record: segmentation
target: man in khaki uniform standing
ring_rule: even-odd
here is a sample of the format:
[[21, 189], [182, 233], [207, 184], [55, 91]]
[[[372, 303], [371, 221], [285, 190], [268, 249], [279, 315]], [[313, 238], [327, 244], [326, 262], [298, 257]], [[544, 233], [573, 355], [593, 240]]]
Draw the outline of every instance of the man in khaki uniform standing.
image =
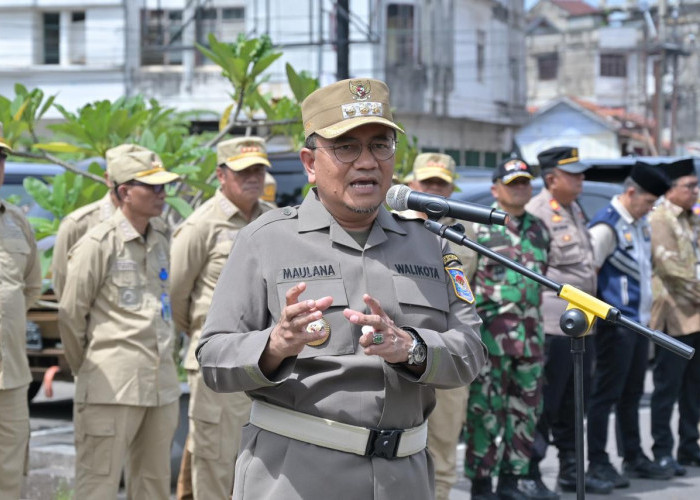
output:
[[112, 217], [91, 229], [70, 251], [64, 290], [59, 305], [59, 328], [67, 360], [76, 378], [74, 409], [76, 452], [76, 498], [116, 498], [122, 465], [126, 459], [127, 497], [133, 499], [167, 499], [170, 495], [170, 448], [178, 420], [179, 385], [173, 358], [174, 335], [169, 294], [169, 245], [166, 234], [155, 228], [149, 220], [161, 214], [165, 201], [165, 185], [178, 179], [178, 175], [166, 171], [157, 155], [135, 145], [124, 145], [108, 151], [106, 156], [117, 196], [122, 203]]
[[[527, 203], [526, 210], [541, 219], [547, 228], [551, 237], [546, 276], [558, 283], [572, 285], [592, 295], [596, 294], [597, 276], [585, 215], [577, 201], [583, 187], [584, 172], [588, 167], [579, 162], [578, 148], [564, 146], [551, 148], [540, 153], [538, 158], [545, 187]], [[551, 434], [551, 441], [558, 450], [560, 466], [557, 482], [562, 491], [576, 491], [576, 480], [573, 359], [571, 352], [571, 339], [563, 334], [559, 325], [560, 319], [567, 306], [567, 302], [557, 297], [556, 291], [543, 287], [541, 309], [544, 322], [545, 344], [544, 384], [543, 389], [543, 411], [537, 425], [537, 436], [530, 465], [530, 475], [535, 481], [542, 482], [538, 463], [544, 458]], [[583, 359], [585, 400], [590, 389], [593, 343], [589, 337]], [[587, 493], [605, 494], [611, 492], [614, 484], [586, 475], [585, 486]]]
[[[456, 465], [456, 449], [465, 421], [469, 390], [467, 386], [450, 389], [435, 389], [436, 405], [428, 420], [428, 450], [433, 458], [435, 469], [435, 500], [447, 500], [453, 485], [457, 482]], [[455, 161], [451, 156], [439, 153], [422, 153], [415, 158], [412, 173], [407, 180], [411, 189], [448, 198], [454, 190], [455, 170]], [[449, 243], [451, 251], [459, 258], [468, 281], [473, 279], [477, 261], [475, 252], [461, 245]], [[459, 223], [463, 226], [467, 237], [473, 240], [475, 236], [473, 225], [450, 217], [443, 217], [439, 222], [444, 225], [450, 226]], [[419, 217], [426, 219], [425, 214], [415, 212]]]
[[[26, 355], [26, 312], [41, 294], [41, 273], [36, 244], [32, 230], [22, 211], [0, 199], [0, 500], [17, 500], [20, 496], [30, 431], [27, 392], [28, 386], [32, 379]], [[5, 161], [11, 148], [0, 136], [0, 186], [4, 183]]]
[[[650, 215], [653, 275], [652, 280], [652, 303], [650, 327], [668, 333], [697, 350], [700, 346], [700, 217], [691, 211], [700, 193], [693, 158], [686, 158], [670, 164], [666, 169], [672, 183], [663, 200]], [[654, 444], [652, 448], [656, 461], [663, 467], [672, 469], [676, 476], [684, 475], [686, 471], [683, 465], [700, 466], [700, 452], [698, 426], [700, 419], [700, 357], [696, 356], [689, 360], [683, 359], [664, 349], [657, 349], [654, 370], [654, 389], [651, 400], [651, 428]], [[673, 457], [674, 439], [671, 430], [671, 417], [677, 401], [679, 410], [677, 462]]]
[[[172, 277], [172, 301], [175, 324], [191, 338], [184, 365], [187, 370], [190, 389], [189, 410], [189, 434], [181, 468], [184, 477], [190, 467], [192, 496], [196, 499], [227, 499], [231, 497], [234, 478], [234, 466], [240, 442], [241, 427], [247, 423], [250, 411], [250, 399], [242, 392], [222, 394], [214, 392], [203, 383], [195, 353], [217, 280], [231, 250], [232, 245], [240, 229], [274, 206], [259, 200], [263, 193], [266, 171], [270, 166], [263, 139], [256, 137], [243, 137], [220, 142], [217, 147], [218, 166], [216, 173], [221, 186], [214, 196], [195, 211], [174, 233], [171, 251]], [[187, 486], [178, 481], [178, 498], [187, 497]]]
[[217, 284], [197, 352], [205, 384], [219, 392], [246, 391], [253, 400], [250, 422], [243, 430], [233, 495], [237, 499], [283, 498], [287, 499], [433, 499], [433, 466], [426, 449], [428, 416], [435, 405], [434, 389], [468, 385], [485, 362], [485, 350], [475, 329], [479, 323], [462, 268], [442, 259], [450, 254], [447, 244], [425, 229], [421, 222], [390, 214], [383, 206], [392, 180], [397, 127], [392, 118], [387, 86], [377, 79], [342, 80], [314, 92], [301, 103], [307, 145], [299, 153], [310, 183], [316, 184], [300, 206], [271, 210], [241, 230]]

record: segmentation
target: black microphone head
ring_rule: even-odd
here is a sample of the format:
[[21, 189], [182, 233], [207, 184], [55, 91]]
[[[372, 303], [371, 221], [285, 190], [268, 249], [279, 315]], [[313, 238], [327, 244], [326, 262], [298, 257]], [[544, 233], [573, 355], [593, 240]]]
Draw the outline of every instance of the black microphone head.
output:
[[401, 211], [408, 210], [408, 198], [413, 190], [407, 186], [403, 185], [393, 185], [388, 191], [386, 197], [386, 203], [392, 210]]

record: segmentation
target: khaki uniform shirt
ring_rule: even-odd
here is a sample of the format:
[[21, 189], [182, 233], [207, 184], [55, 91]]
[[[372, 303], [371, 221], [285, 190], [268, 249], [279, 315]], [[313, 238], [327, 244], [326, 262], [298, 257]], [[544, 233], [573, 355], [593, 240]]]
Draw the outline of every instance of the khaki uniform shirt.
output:
[[652, 288], [653, 298], [650, 326], [674, 336], [700, 332], [700, 256], [700, 217], [664, 199], [650, 215], [653, 268]]
[[52, 273], [53, 289], [59, 300], [65, 283], [68, 258], [69, 251], [88, 230], [111, 217], [115, 209], [109, 191], [103, 198], [73, 211], [62, 220], [59, 227], [53, 249], [52, 265], [51, 269]]
[[[254, 399], [352, 425], [384, 429], [404, 429], [422, 425], [435, 405], [434, 389], [469, 385], [485, 363], [485, 349], [477, 334], [480, 322], [473, 305], [457, 297], [454, 283], [443, 267], [441, 256], [450, 252], [446, 243], [425, 229], [420, 221], [405, 220], [380, 208], [363, 249], [335, 220], [311, 190], [299, 208], [286, 207], [265, 214], [241, 230], [217, 285], [197, 353], [205, 383], [218, 392], [246, 391]], [[240, 456], [265, 457], [251, 461], [236, 481], [248, 498], [308, 498], [423, 499], [431, 497], [431, 467], [425, 450], [408, 458], [393, 460], [364, 457], [298, 442], [259, 429], [252, 425], [245, 427]], [[306, 346], [298, 356], [285, 359], [272, 380], [265, 377], [257, 364], [285, 304], [285, 291], [302, 281], [308, 285], [300, 300], [333, 296], [333, 305], [323, 313], [330, 327], [329, 340], [317, 347]], [[418, 377], [400, 366], [387, 364], [379, 356], [366, 356], [358, 343], [360, 328], [343, 317], [344, 308], [368, 311], [362, 299], [364, 292], [374, 296], [397, 325], [414, 327], [428, 347], [426, 371]], [[325, 472], [319, 475], [319, 462]]]
[[178, 399], [180, 392], [173, 356], [173, 327], [169, 309], [169, 246], [166, 234], [150, 225], [144, 239], [118, 209], [112, 217], [89, 231], [70, 251], [65, 287], [59, 305], [59, 328], [67, 360], [76, 378], [75, 401], [97, 404], [117, 404], [143, 406], [162, 406]]
[[[174, 232], [171, 250], [171, 297], [173, 313], [176, 327], [190, 336], [190, 345], [184, 361], [184, 367], [189, 370], [200, 370], [195, 355], [202, 328], [209, 308], [216, 283], [231, 250], [232, 244], [238, 233], [248, 222], [237, 207], [218, 189], [216, 194], [191, 214], [183, 224]], [[275, 207], [269, 203], [260, 201], [253, 214], [252, 220]]]
[[[448, 241], [448, 245], [453, 253], [458, 256], [462, 264], [465, 275], [470, 283], [473, 280], [477, 265], [478, 254], [474, 251], [465, 246]], [[438, 222], [443, 225], [450, 226], [457, 224], [461, 224], [464, 228], [464, 234], [470, 240], [475, 241], [476, 237], [475, 228], [473, 223], [456, 219], [451, 217], [443, 217]], [[391, 213], [397, 213], [405, 218], [412, 219], [417, 219], [424, 220], [424, 214], [413, 210], [408, 210], [399, 212], [393, 211]]]
[[[594, 296], [596, 295], [597, 277], [593, 255], [593, 250], [586, 224], [585, 215], [576, 201], [568, 207], [564, 207], [555, 200], [547, 189], [543, 190], [531, 199], [526, 206], [527, 211], [541, 219], [550, 233], [550, 246], [546, 276], [557, 283], [571, 285]], [[559, 298], [554, 290], [542, 286], [542, 313], [544, 320], [544, 330], [545, 334], [563, 335], [560, 326], [560, 318], [566, 309], [568, 302]]]
[[34, 303], [41, 293], [41, 272], [36, 244], [32, 230], [21, 209], [0, 200], [0, 390], [17, 388], [29, 384], [32, 379], [26, 355], [26, 312]]

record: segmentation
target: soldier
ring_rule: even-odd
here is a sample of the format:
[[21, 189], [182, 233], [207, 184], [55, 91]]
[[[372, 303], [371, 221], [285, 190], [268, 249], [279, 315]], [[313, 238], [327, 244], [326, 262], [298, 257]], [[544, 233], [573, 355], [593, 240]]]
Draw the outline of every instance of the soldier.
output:
[[[672, 180], [671, 188], [649, 217], [651, 227], [653, 270], [652, 290], [653, 296], [650, 327], [668, 333], [697, 350], [700, 348], [700, 217], [692, 212], [693, 204], [698, 200], [698, 178], [695, 172], [693, 160], [689, 158], [672, 163], [666, 170]], [[657, 349], [653, 374], [654, 380], [654, 389], [651, 400], [651, 427], [654, 444], [652, 449], [657, 463], [663, 467], [672, 469], [677, 476], [685, 475], [686, 471], [683, 465], [700, 466], [700, 453], [698, 427], [700, 419], [700, 358], [697, 354], [689, 361], [665, 349]], [[674, 444], [670, 424], [673, 407], [677, 400], [679, 407], [679, 442], [676, 462], [672, 455]]]
[[[596, 365], [587, 416], [588, 474], [594, 478], [613, 483], [615, 488], [629, 487], [629, 477], [653, 479], [669, 479], [673, 473], [648, 459], [641, 448], [639, 429], [639, 402], [642, 396], [649, 349], [648, 339], [622, 326], [600, 320], [594, 337]], [[589, 227], [598, 277], [597, 294], [599, 298], [618, 309], [627, 317], [644, 325], [648, 325], [651, 307], [651, 237], [646, 215], [652, 208], [658, 197], [663, 195], [669, 187], [669, 180], [660, 168], [637, 162], [623, 186], [623, 193], [613, 198], [610, 204], [599, 211], [590, 222]], [[616, 405], [616, 420], [618, 453], [623, 456], [623, 475], [619, 474], [609, 460], [606, 450], [609, 412]]]
[[[448, 500], [451, 489], [457, 480], [456, 469], [456, 447], [465, 422], [468, 396], [468, 386], [451, 389], [436, 389], [436, 405], [428, 420], [428, 450], [433, 458], [435, 466], [435, 486], [436, 500]], [[408, 177], [408, 186], [415, 190], [448, 198], [454, 190], [455, 170], [455, 160], [448, 155], [437, 153], [423, 153], [415, 157], [412, 174]], [[472, 280], [476, 265], [476, 253], [462, 245], [450, 244], [451, 251], [458, 257], [468, 281]], [[475, 239], [472, 223], [463, 223], [463, 227], [468, 238]], [[444, 225], [451, 226], [460, 222], [450, 217], [444, 217], [439, 222]], [[425, 214], [414, 212], [417, 216], [426, 219]]]
[[[538, 156], [545, 188], [526, 205], [526, 210], [539, 218], [548, 229], [550, 236], [550, 246], [546, 276], [559, 283], [572, 285], [588, 293], [596, 295], [596, 271], [593, 260], [593, 252], [586, 226], [586, 218], [576, 199], [582, 191], [584, 172], [588, 167], [579, 162], [578, 149], [570, 147], [555, 147], [542, 152]], [[560, 466], [557, 482], [563, 491], [576, 491], [576, 480], [573, 359], [571, 352], [571, 339], [563, 334], [559, 325], [560, 319], [567, 306], [567, 302], [558, 298], [555, 291], [545, 288], [542, 292], [542, 315], [544, 320], [545, 352], [543, 398], [544, 408], [538, 424], [538, 437], [530, 466], [530, 477], [541, 483], [539, 463], [544, 457], [551, 432], [552, 442], [558, 449]], [[600, 494], [610, 493], [614, 487], [611, 483], [587, 476], [585, 484], [586, 492]], [[589, 396], [592, 356], [590, 347], [584, 354], [584, 400]]]
[[236, 471], [234, 498], [424, 499], [434, 497], [432, 463], [426, 451], [426, 420], [435, 403], [434, 389], [467, 385], [484, 363], [484, 350], [475, 328], [479, 323], [466, 288], [462, 270], [452, 264], [447, 245], [417, 222], [388, 213], [383, 204], [392, 181], [396, 133], [403, 130], [393, 122], [387, 85], [377, 80], [342, 80], [313, 92], [301, 105], [307, 145], [299, 153], [310, 183], [316, 184], [300, 206], [270, 211], [241, 230], [216, 287], [197, 353], [206, 385], [220, 392], [247, 391], [253, 400], [249, 426], [244, 427]]
[[[30, 225], [20, 209], [0, 199], [0, 499], [14, 500], [20, 497], [30, 431], [27, 392], [28, 386], [32, 379], [26, 355], [26, 312], [34, 303], [41, 293], [41, 274], [36, 242]], [[12, 149], [0, 136], [0, 187], [4, 183], [5, 161]]]
[[178, 420], [179, 385], [173, 355], [174, 336], [169, 295], [169, 246], [167, 235], [149, 222], [161, 214], [165, 201], [165, 186], [180, 176], [166, 171], [157, 155], [138, 146], [128, 144], [107, 150], [106, 158], [115, 193], [122, 204], [110, 218], [91, 229], [70, 251], [65, 284], [59, 305], [59, 328], [67, 360], [76, 378], [74, 409], [76, 452], [76, 498], [116, 498], [122, 465], [126, 460], [127, 497], [135, 499], [167, 499], [170, 495], [170, 448]]
[[[256, 137], [243, 137], [220, 142], [217, 147], [218, 166], [216, 172], [221, 186], [212, 198], [199, 207], [174, 233], [171, 253], [172, 275], [172, 302], [175, 325], [190, 337], [189, 348], [184, 362], [190, 388], [189, 413], [189, 435], [181, 469], [191, 466], [191, 489], [195, 499], [230, 498], [233, 487], [235, 462], [240, 442], [241, 427], [248, 422], [251, 401], [243, 392], [229, 393], [215, 393], [203, 383], [194, 352], [197, 345], [218, 277], [227, 259], [234, 241], [240, 229], [274, 206], [258, 199], [262, 196], [266, 171], [270, 166], [263, 139]], [[179, 481], [179, 498], [187, 496], [183, 484]]]
[[[498, 475], [497, 495], [501, 498], [558, 498], [557, 494], [548, 490], [544, 484], [527, 478], [541, 399], [544, 337], [542, 326], [540, 285], [512, 270], [483, 256], [478, 256], [474, 283], [478, 312], [483, 321], [481, 328], [482, 339], [489, 351], [487, 364], [471, 386], [467, 413], [465, 473], [472, 481], [472, 499], [496, 498], [492, 491], [491, 474]], [[531, 181], [534, 177], [529, 166], [520, 158], [509, 158], [500, 164], [494, 172], [491, 192], [496, 200], [493, 206], [508, 213], [511, 219], [506, 226], [475, 225], [478, 242], [540, 274], [546, 272], [549, 235], [543, 223], [524, 209], [532, 194]]]

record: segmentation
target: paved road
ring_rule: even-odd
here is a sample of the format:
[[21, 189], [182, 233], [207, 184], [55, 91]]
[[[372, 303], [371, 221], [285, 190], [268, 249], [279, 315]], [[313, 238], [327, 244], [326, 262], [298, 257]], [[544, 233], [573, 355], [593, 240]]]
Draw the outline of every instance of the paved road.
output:
[[[64, 456], [66, 464], [71, 463], [74, 454], [73, 441], [72, 406], [73, 384], [60, 382], [55, 385], [56, 396], [50, 401], [40, 393], [30, 407], [32, 436], [30, 445], [33, 469], [46, 466], [48, 460], [54, 468]], [[672, 500], [696, 500], [700, 498], [700, 468], [689, 467], [687, 476], [666, 481], [633, 480], [630, 488], [614, 491], [612, 495], [603, 496], [607, 499]], [[62, 478], [46, 484], [31, 477], [29, 481], [39, 485], [24, 498], [35, 500], [53, 499], [61, 488], [70, 492], [70, 487], [61, 485]], [[651, 456], [650, 418], [648, 403], [648, 397], [652, 387], [650, 377], [647, 377], [646, 392], [641, 413], [642, 444], [645, 452]], [[554, 488], [558, 466], [555, 450], [550, 449], [542, 465], [543, 479], [549, 487]], [[451, 500], [466, 500], [470, 498], [470, 482], [462, 476], [451, 495]], [[617, 456], [613, 431], [615, 418], [611, 418], [609, 430], [608, 450], [615, 466], [620, 466], [621, 460]], [[561, 494], [563, 500], [572, 500], [577, 497], [574, 493]], [[458, 449], [458, 458], [464, 457], [463, 444]], [[598, 495], [585, 495], [592, 498], [604, 498]], [[674, 414], [674, 426], [678, 414]], [[54, 494], [46, 493], [51, 490]]]

